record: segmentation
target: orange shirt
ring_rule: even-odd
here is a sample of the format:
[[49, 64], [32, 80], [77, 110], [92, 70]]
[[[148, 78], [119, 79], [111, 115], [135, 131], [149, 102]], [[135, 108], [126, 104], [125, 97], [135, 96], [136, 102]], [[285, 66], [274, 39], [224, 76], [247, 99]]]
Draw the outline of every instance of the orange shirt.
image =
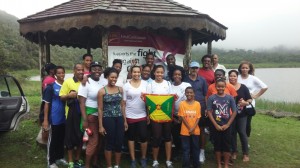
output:
[[[226, 86], [225, 91], [224, 89], [225, 94], [232, 95], [230, 96], [236, 97], [237, 95], [237, 93], [233, 85], [227, 82], [226, 81]], [[207, 100], [208, 98], [208, 97], [214, 94], [217, 94], [217, 89], [216, 91], [215, 83], [214, 83], [210, 85], [209, 85], [206, 97]]]
[[[201, 107], [199, 102], [198, 101], [194, 101], [193, 104], [190, 104], [185, 101], [181, 101], [183, 102], [180, 102], [179, 107], [178, 116], [180, 116], [184, 118], [186, 120], [190, 127], [193, 127], [195, 123], [201, 116]], [[186, 136], [190, 136], [189, 131], [185, 124], [182, 121], [180, 134]], [[200, 135], [200, 129], [197, 123], [197, 126], [194, 131], [194, 135]]]

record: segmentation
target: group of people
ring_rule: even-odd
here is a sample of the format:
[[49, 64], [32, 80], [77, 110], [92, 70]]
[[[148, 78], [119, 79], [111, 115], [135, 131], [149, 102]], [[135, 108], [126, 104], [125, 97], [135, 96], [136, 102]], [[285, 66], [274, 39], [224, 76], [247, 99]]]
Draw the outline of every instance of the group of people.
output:
[[[202, 68], [197, 61], [192, 61], [187, 70], [177, 64], [175, 56], [171, 54], [166, 57], [167, 66], [155, 65], [153, 53], [148, 53], [145, 58], [147, 64], [141, 65], [132, 65], [126, 80], [118, 77], [122, 67], [122, 60], [114, 59], [112, 66], [104, 70], [99, 62], [93, 62], [93, 57], [89, 54], [83, 55], [83, 64], [75, 64], [73, 69], [74, 77], [64, 80], [65, 72], [64, 67], [51, 65], [46, 68], [48, 75], [43, 81], [43, 100], [45, 104], [45, 116], [42, 128], [49, 130], [49, 134], [47, 155], [48, 167], [55, 168], [60, 164], [66, 165], [70, 168], [77, 167], [94, 168], [99, 166], [99, 153], [103, 147], [106, 168], [120, 168], [122, 146], [125, 139], [128, 146], [131, 160], [130, 168], [136, 168], [139, 163], [142, 168], [147, 168], [147, 152], [150, 145], [152, 153], [152, 167], [159, 168], [159, 152], [163, 141], [165, 150], [165, 165], [169, 168], [173, 167], [172, 158], [172, 146], [175, 145], [174, 152], [182, 153], [182, 167], [186, 168], [191, 166], [198, 168], [205, 160], [205, 148], [208, 131], [211, 141], [214, 145], [215, 154], [218, 167], [222, 167], [222, 162], [227, 168], [231, 159], [237, 159], [237, 132], [241, 141], [244, 162], [249, 161], [249, 146], [248, 139], [251, 129], [251, 116], [246, 115], [246, 109], [256, 105], [254, 100], [262, 95], [267, 89], [267, 85], [254, 75], [253, 65], [249, 62], [242, 62], [237, 70], [230, 70], [227, 76], [225, 66], [218, 64], [218, 55], [206, 55], [201, 58]], [[149, 111], [145, 102], [146, 94], [169, 95], [174, 95], [174, 108], [171, 121], [159, 122], [149, 117]], [[138, 163], [135, 153], [136, 144], [140, 144], [140, 158]], [[85, 163], [81, 157], [82, 143], [87, 143], [85, 151]], [[67, 150], [68, 161], [64, 160], [64, 146]], [[83, 142], [83, 135], [88, 137], [87, 142]], [[114, 165], [111, 159], [114, 158]], [[229, 78], [227, 83], [226, 76]]]

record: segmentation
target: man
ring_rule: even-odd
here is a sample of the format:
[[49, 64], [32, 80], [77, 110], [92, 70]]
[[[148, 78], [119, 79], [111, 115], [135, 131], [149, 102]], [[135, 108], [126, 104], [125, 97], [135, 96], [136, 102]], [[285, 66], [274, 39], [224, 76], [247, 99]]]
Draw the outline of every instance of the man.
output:
[[167, 69], [165, 69], [165, 73], [164, 76], [165, 80], [170, 81], [172, 79], [172, 75], [174, 75], [169, 73], [173, 72], [174, 69], [182, 69], [183, 71], [184, 73], [184, 71], [183, 67], [176, 65], [176, 60], [174, 55], [173, 54], [169, 54], [166, 58], [167, 65]]
[[[68, 151], [68, 154], [69, 168], [74, 168], [74, 166], [79, 167], [83, 166], [83, 162], [80, 158], [81, 149], [82, 143], [82, 133], [80, 129], [80, 112], [79, 103], [77, 97], [77, 95], [78, 89], [83, 78], [83, 72], [84, 70], [83, 65], [79, 63], [75, 65], [73, 69], [74, 77], [65, 80], [61, 88], [59, 96], [61, 97], [61, 100], [66, 101], [66, 124], [65, 141], [65, 145]], [[76, 147], [75, 157], [75, 161], [73, 163], [73, 151]]]
[[204, 163], [205, 159], [205, 155], [204, 152], [206, 141], [205, 142], [206, 136], [205, 138], [205, 133], [204, 129], [206, 125], [206, 120], [207, 120], [205, 112], [206, 108], [206, 101], [205, 97], [207, 93], [207, 84], [205, 80], [205, 79], [198, 75], [198, 73], [200, 66], [198, 62], [191, 62], [189, 66], [189, 70], [190, 72], [189, 76], [186, 77], [184, 81], [191, 84], [195, 92], [195, 100], [199, 102], [200, 102], [201, 108], [201, 117], [199, 122], [200, 132], [200, 137], [201, 141], [200, 148], [200, 154], [199, 159], [200, 163]]
[[199, 69], [198, 74], [199, 76], [203, 77], [206, 81], [208, 86], [213, 83], [214, 83], [214, 70], [213, 72], [211, 65], [212, 67], [211, 62], [211, 55], [204, 55], [201, 60], [202, 64], [202, 68]]
[[225, 66], [218, 63], [218, 55], [217, 54], [213, 54], [212, 56], [213, 62], [213, 66], [212, 67], [215, 72], [217, 68], [218, 69], [223, 69], [225, 72], [226, 74], [226, 70]]

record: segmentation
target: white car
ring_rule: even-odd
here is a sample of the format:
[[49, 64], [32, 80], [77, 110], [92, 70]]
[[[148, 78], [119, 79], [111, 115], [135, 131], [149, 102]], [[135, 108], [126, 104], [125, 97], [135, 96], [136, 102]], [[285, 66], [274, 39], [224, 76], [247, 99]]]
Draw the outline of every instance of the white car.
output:
[[14, 77], [7, 75], [0, 75], [0, 131], [5, 131], [16, 130], [19, 122], [22, 117], [28, 113], [30, 109], [29, 104], [19, 83]]

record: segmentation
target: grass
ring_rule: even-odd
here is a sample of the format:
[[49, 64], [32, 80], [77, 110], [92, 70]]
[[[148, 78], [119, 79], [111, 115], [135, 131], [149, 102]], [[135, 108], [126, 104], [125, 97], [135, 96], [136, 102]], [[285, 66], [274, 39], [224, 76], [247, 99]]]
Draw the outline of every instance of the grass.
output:
[[[300, 122], [296, 119], [287, 117], [278, 119], [266, 115], [258, 114], [252, 119], [252, 134], [249, 140], [251, 146], [250, 151], [250, 163], [243, 163], [241, 153], [239, 153], [238, 158], [233, 167], [243, 167], [252, 168], [263, 167], [282, 168], [280, 167], [297, 168], [300, 164], [300, 148], [299, 144], [300, 134]], [[19, 129], [15, 131], [6, 133], [0, 132], [0, 163], [1, 167], [10, 168], [37, 168], [46, 167], [46, 152], [45, 148], [38, 145], [35, 140], [39, 130], [39, 127], [37, 123], [38, 110], [40, 103], [40, 82], [30, 81], [24, 81], [21, 84], [28, 99], [31, 107], [31, 111], [29, 115], [22, 120], [19, 125]], [[278, 102], [272, 102], [264, 100], [257, 100], [257, 109], [260, 110], [266, 109], [271, 110], [277, 110], [293, 112], [299, 112], [299, 104], [295, 104]], [[212, 146], [209, 142], [206, 148], [206, 155], [207, 161], [202, 167], [207, 168], [216, 167]], [[129, 155], [122, 155], [122, 167], [127, 168], [130, 162]], [[163, 153], [163, 149], [161, 149], [160, 162], [163, 166], [165, 157]], [[174, 166], [177, 168], [181, 168], [181, 162], [180, 161], [174, 161]], [[104, 163], [104, 157], [102, 152], [100, 155], [100, 163]], [[149, 154], [148, 158], [152, 158]], [[149, 167], [152, 163], [148, 163]], [[239, 151], [241, 151], [239, 144]], [[139, 155], [137, 152], [137, 158]]]
[[282, 102], [273, 102], [268, 100], [262, 99], [257, 99], [256, 101], [257, 105], [257, 108], [262, 110], [266, 110], [280, 112], [291, 112], [293, 113], [300, 114], [300, 103], [296, 103]]

